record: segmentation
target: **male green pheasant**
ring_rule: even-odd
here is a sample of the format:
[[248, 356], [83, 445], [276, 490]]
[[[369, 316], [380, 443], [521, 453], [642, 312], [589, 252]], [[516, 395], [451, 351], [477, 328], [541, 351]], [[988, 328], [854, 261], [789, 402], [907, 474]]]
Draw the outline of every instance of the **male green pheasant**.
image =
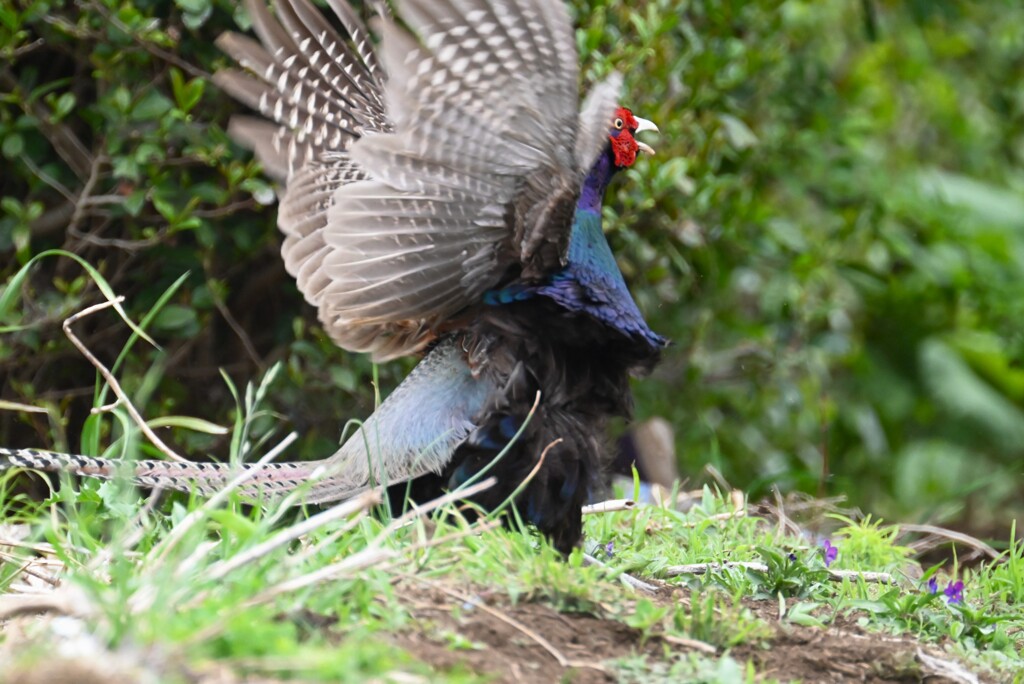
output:
[[[322, 461], [264, 466], [242, 489], [250, 495], [280, 493], [305, 485], [307, 502], [339, 501], [377, 483], [407, 483], [419, 498], [466, 483], [487, 467], [499, 483], [474, 499], [491, 510], [513, 494], [520, 514], [566, 553], [582, 538], [581, 508], [601, 487], [606, 420], [631, 412], [629, 376], [651, 369], [667, 342], [649, 328], [628, 291], [601, 228], [601, 201], [614, 174], [652, 149], [634, 137], [654, 125], [616, 105], [621, 81], [616, 74], [595, 87], [579, 109], [575, 36], [564, 6], [551, 0], [407, 0], [397, 3], [401, 23], [384, 16], [378, 46], [345, 0], [329, 0], [348, 37], [344, 39], [308, 0], [278, 0], [274, 14], [258, 0], [246, 3], [260, 42], [229, 32], [218, 43], [243, 69], [217, 72], [214, 82], [262, 116], [234, 118], [229, 132], [255, 152], [268, 173], [285, 184], [278, 217], [286, 266], [337, 345], [382, 360], [423, 352], [423, 360], [336, 454]], [[141, 485], [214, 492], [236, 473], [223, 464], [144, 461], [134, 464], [134, 480]], [[0, 467], [53, 468], [101, 478], [119, 471], [105, 459], [25, 449], [0, 453]]]

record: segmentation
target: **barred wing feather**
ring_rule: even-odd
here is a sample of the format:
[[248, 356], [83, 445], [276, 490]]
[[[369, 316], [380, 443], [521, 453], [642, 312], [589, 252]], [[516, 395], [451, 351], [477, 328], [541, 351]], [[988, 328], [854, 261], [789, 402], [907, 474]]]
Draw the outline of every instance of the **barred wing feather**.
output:
[[221, 46], [255, 76], [236, 71], [221, 72], [217, 80], [226, 90], [277, 124], [244, 120], [231, 132], [254, 148], [267, 167], [287, 179], [279, 216], [286, 266], [338, 345], [382, 360], [421, 350], [459, 313], [479, 303], [482, 294], [516, 268], [527, 278], [549, 273], [563, 265], [574, 208], [583, 175], [603, 145], [618, 89], [617, 76], [596, 88], [579, 113], [575, 37], [564, 4], [550, 0], [405, 0], [395, 5], [404, 26], [382, 17], [382, 39], [375, 52], [363, 24], [343, 0], [329, 0], [351, 39], [346, 43], [307, 0], [278, 0], [276, 18], [256, 0], [247, 2], [261, 45], [233, 33], [221, 38]]

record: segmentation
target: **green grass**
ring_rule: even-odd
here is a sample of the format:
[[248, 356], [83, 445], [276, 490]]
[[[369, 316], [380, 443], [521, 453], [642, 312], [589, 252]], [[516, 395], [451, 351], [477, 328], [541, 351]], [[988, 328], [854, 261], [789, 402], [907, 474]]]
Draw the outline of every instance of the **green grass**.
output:
[[[492, 607], [543, 604], [563, 613], [596, 615], [638, 630], [633, 654], [617, 658], [591, 657], [622, 681], [763, 681], [753, 663], [732, 654], [737, 647], [771, 645], [779, 627], [808, 626], [825, 630], [846, 617], [871, 631], [907, 635], [1002, 678], [1023, 667], [1024, 546], [1013, 543], [998, 562], [960, 570], [966, 598], [959, 606], [944, 599], [945, 570], [929, 569], [923, 577], [907, 549], [894, 544], [894, 528], [875, 521], [841, 523], [830, 537], [840, 552], [832, 568], [892, 573], [898, 584], [887, 586], [855, 580], [831, 581], [818, 545], [784, 531], [772, 520], [752, 516], [717, 518], [733, 504], [710, 490], [688, 513], [650, 506], [588, 517], [586, 532], [606, 566], [585, 565], [580, 550], [565, 560], [537, 536], [496, 528], [475, 532], [450, 505], [433, 518], [413, 518], [403, 527], [373, 517], [367, 506], [264, 553], [252, 554], [304, 516], [293, 511], [247, 507], [229, 497], [213, 507], [196, 498], [151, 508], [135, 491], [114, 483], [82, 482], [78, 488], [67, 484], [41, 505], [5, 495], [2, 505], [33, 543], [46, 543], [63, 566], [57, 595], [73, 600], [70, 618], [95, 646], [166, 681], [187, 680], [187, 673], [224, 667], [240, 676], [265, 676], [317, 681], [423, 676], [432, 681], [476, 681], [478, 677], [464, 668], [435, 673], [385, 636], [423, 627], [413, 616], [420, 594], [441, 588], [459, 599], [448, 609], [455, 616], [472, 611], [482, 595]], [[10, 624], [0, 634], [0, 648], [9, 667], [30, 669], [51, 660], [56, 631], [51, 620], [34, 620], [17, 639]], [[764, 562], [767, 572], [736, 568], [668, 579], [679, 593], [646, 597], [620, 581], [622, 571], [644, 578], [666, 577], [674, 565], [740, 561]], [[5, 547], [0, 572], [2, 599], [18, 596], [34, 553]], [[454, 652], [487, 649], [470, 635], [451, 629], [433, 636]], [[671, 649], [671, 638], [695, 639], [715, 648], [713, 655]], [[927, 578], [941, 573], [938, 594], [927, 591]]]
[[[800, 528], [775, 507], [750, 508], [738, 491], [725, 495], [709, 487], [682, 497], [694, 504], [686, 511], [651, 505], [586, 518], [586, 549], [602, 563], [586, 564], [583, 548], [564, 558], [536, 535], [502, 528], [493, 516], [470, 525], [452, 502], [432, 512], [390, 520], [373, 497], [324, 511], [248, 505], [229, 490], [209, 500], [177, 494], [151, 501], [123, 482], [66, 481], [42, 503], [15, 493], [18, 473], [5, 472], [0, 487], [0, 614], [15, 617], [0, 629], [0, 661], [9, 672], [26, 673], [63, 662], [53, 653], [101, 651], [103, 666], [148, 673], [162, 681], [182, 681], [225, 669], [235, 676], [327, 681], [347, 679], [483, 681], [493, 645], [475, 624], [484, 617], [514, 625], [515, 640], [538, 646], [547, 620], [598, 617], [594, 631], [627, 626], [625, 646], [564, 655], [556, 645], [536, 656], [549, 664], [600, 668], [622, 681], [787, 681], [802, 675], [773, 666], [758, 672], [765, 653], [784, 650], [793, 629], [815, 629], [872, 642], [872, 634], [902, 635], [1001, 680], [1024, 667], [1024, 547], [1013, 533], [999, 559], [981, 564], [921, 568], [895, 526], [867, 516], [859, 519], [811, 507]], [[228, 458], [254, 461], [290, 443], [265, 407], [279, 372], [276, 366], [242, 393], [225, 379], [236, 401]], [[151, 455], [123, 404], [90, 415], [86, 443], [129, 458]], [[190, 443], [189, 433], [217, 431], [195, 416], [170, 416], [152, 422], [170, 430], [178, 442]], [[427, 660], [449, 653], [440, 672], [402, 646], [399, 635], [414, 634], [431, 645]], [[173, 287], [138, 324], [118, 358], [121, 363], [173, 293]], [[962, 603], [949, 602], [942, 589], [957, 578], [965, 584]], [[825, 530], [839, 554], [827, 568], [819, 530]], [[652, 595], [631, 587], [623, 572], [659, 585]], [[108, 387], [98, 381], [93, 405], [109, 404]], [[889, 573], [892, 583], [867, 582], [861, 573]], [[682, 566], [717, 563], [701, 575]], [[134, 387], [143, 415], [148, 393]], [[483, 652], [475, 667], [458, 657]], [[43, 620], [16, 617], [25, 612], [42, 612]], [[0, 305], [14, 307], [10, 288]], [[552, 613], [539, 616], [526, 610], [540, 607]], [[142, 377], [162, 371], [159, 363]]]

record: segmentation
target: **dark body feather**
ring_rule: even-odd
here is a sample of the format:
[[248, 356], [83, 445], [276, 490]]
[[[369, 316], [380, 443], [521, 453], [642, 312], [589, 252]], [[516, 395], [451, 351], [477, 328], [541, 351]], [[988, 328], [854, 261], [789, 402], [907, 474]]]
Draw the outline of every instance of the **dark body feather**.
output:
[[[486, 473], [497, 477], [498, 484], [475, 497], [473, 501], [488, 511], [498, 508], [521, 484], [526, 483], [514, 503], [523, 521], [534, 525], [560, 550], [568, 554], [582, 535], [581, 508], [604, 493], [604, 470], [610, 458], [606, 424], [612, 416], [630, 417], [633, 407], [628, 377], [634, 372], [654, 364], [659, 353], [656, 348], [640, 346], [585, 314], [569, 312], [553, 302], [540, 299], [502, 305], [482, 314], [457, 340], [467, 348], [467, 364], [475, 357], [484, 359], [476, 369], [482, 382], [492, 389], [474, 422], [477, 426], [456, 448], [442, 472], [415, 479], [408, 491], [413, 501], [424, 502], [460, 485], [491, 464], [526, 422], [521, 434]], [[391, 487], [392, 506], [396, 511], [405, 506], [406, 484]], [[542, 454], [545, 461], [530, 482], [526, 482]], [[539, 391], [541, 396], [535, 414], [528, 420]]]

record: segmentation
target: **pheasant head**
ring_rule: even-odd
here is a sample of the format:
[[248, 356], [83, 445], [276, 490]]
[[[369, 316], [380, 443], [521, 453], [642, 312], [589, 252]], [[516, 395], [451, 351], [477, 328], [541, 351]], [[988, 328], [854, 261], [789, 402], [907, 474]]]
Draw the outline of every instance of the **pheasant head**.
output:
[[635, 116], [628, 108], [619, 107], [614, 114], [609, 134], [612, 150], [614, 163], [617, 168], [629, 167], [635, 163], [638, 152], [642, 152], [653, 155], [655, 151], [650, 146], [636, 139], [636, 134], [648, 130], [658, 131], [657, 126], [651, 121]]

